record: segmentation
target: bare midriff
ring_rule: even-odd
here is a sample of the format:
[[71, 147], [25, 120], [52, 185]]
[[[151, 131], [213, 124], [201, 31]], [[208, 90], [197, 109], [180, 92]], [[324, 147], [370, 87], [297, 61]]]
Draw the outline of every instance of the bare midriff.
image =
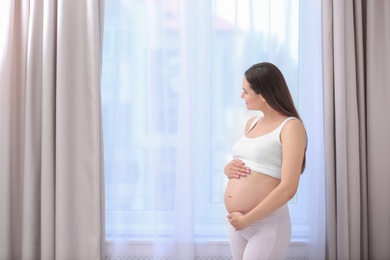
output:
[[245, 213], [250, 211], [262, 201], [280, 182], [280, 180], [264, 174], [252, 171], [251, 173], [244, 177], [240, 177], [239, 179], [234, 179], [236, 178], [229, 179], [225, 192], [224, 200], [225, 202], [225, 206], [228, 212], [240, 212]]

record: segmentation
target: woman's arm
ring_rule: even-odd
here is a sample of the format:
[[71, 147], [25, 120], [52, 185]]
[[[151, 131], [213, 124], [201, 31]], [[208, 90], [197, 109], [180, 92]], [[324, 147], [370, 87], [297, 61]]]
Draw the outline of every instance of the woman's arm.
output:
[[[224, 168], [224, 172], [226, 176], [230, 179], [232, 178], [236, 178], [239, 179], [240, 177], [244, 177], [247, 175], [246, 174], [250, 173], [250, 169], [246, 166], [245, 165], [243, 161], [236, 159], [232, 159]], [[245, 134], [248, 130], [253, 121], [256, 117], [252, 117], [247, 121], [244, 133]]]
[[303, 124], [298, 120], [291, 120], [286, 123], [281, 132], [282, 154], [281, 182], [268, 196], [251, 211], [244, 215], [238, 212], [235, 212], [228, 215], [229, 222], [238, 230], [242, 229], [253, 223], [266, 217], [289, 201], [296, 193], [298, 186], [301, 172], [302, 164], [306, 146], [306, 133]]

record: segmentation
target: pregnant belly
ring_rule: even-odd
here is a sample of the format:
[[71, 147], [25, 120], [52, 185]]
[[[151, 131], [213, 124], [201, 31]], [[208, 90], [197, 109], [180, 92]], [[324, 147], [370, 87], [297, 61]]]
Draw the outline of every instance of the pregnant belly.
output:
[[245, 177], [241, 177], [240, 179], [229, 179], [225, 192], [224, 199], [226, 208], [228, 212], [234, 212], [236, 211], [245, 213], [250, 211], [264, 199], [280, 182], [280, 180], [263, 174], [251, 171], [253, 172]]

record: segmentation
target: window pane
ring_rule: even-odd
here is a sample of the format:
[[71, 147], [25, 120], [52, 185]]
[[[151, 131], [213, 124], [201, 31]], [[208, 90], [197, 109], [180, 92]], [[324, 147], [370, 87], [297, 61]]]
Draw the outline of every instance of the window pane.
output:
[[[223, 173], [223, 168], [230, 156], [231, 147], [242, 133], [249, 114], [240, 98], [242, 76], [247, 67], [261, 61], [272, 61], [283, 71], [295, 101], [298, 105], [298, 23], [299, 1], [266, 0], [161, 1], [127, 0], [123, 1], [106, 1], [103, 59], [102, 91], [105, 150], [106, 186], [106, 222], [107, 236], [121, 236], [131, 240], [152, 239], [157, 235], [173, 235], [175, 214], [180, 210], [175, 203], [181, 195], [177, 193], [178, 179], [183, 172], [178, 172], [178, 159], [179, 131], [184, 127], [180, 117], [180, 109], [185, 107], [192, 112], [187, 115], [191, 122], [191, 148], [193, 165], [189, 165], [188, 172], [192, 173], [194, 197], [189, 199], [189, 203], [193, 203], [195, 236], [200, 240], [215, 241], [226, 241], [226, 213], [223, 202], [223, 195], [227, 179]], [[305, 236], [307, 225], [304, 208], [305, 202], [302, 193], [306, 184], [302, 184], [296, 197], [290, 203], [295, 236]], [[190, 104], [182, 104], [183, 88], [191, 94]]]

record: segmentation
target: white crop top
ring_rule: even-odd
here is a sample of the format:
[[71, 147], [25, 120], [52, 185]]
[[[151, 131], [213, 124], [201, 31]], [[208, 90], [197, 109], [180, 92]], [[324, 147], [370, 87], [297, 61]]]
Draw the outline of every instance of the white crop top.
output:
[[249, 138], [246, 135], [262, 117], [257, 117], [252, 123], [245, 135], [238, 140], [233, 146], [232, 151], [233, 158], [238, 159], [244, 162], [246, 166], [250, 168], [251, 170], [265, 174], [275, 178], [281, 179], [282, 148], [282, 145], [280, 139], [280, 133], [286, 122], [292, 119], [297, 119], [294, 117], [290, 117], [283, 121], [277, 128], [270, 132], [259, 137]]

